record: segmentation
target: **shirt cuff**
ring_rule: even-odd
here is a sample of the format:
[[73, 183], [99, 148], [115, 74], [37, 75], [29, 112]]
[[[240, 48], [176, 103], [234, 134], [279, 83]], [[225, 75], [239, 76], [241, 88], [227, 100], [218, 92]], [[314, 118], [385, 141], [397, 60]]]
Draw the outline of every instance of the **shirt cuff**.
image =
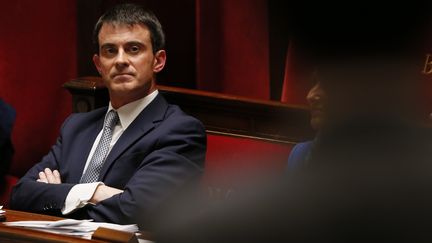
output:
[[63, 215], [66, 215], [78, 209], [83, 207], [89, 203], [88, 201], [91, 199], [96, 190], [96, 189], [99, 185], [103, 185], [103, 183], [101, 182], [93, 182], [95, 183], [90, 183], [78, 184], [72, 187], [67, 196], [65, 202], [64, 206], [61, 211]]

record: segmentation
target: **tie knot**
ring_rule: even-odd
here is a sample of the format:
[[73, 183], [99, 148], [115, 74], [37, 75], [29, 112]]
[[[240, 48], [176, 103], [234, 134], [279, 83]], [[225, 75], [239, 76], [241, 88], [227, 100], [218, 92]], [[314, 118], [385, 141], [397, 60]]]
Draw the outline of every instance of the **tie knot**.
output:
[[119, 118], [118, 113], [116, 111], [112, 110], [110, 111], [109, 111], [105, 118], [104, 125], [104, 127], [112, 129], [118, 124]]

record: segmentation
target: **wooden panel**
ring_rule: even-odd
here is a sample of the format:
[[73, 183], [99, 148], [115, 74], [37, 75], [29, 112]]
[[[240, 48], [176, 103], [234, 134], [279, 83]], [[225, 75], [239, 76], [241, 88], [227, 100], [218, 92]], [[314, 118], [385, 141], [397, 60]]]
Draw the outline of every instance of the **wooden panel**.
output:
[[[187, 113], [201, 120], [209, 133], [221, 133], [236, 136], [246, 136], [261, 139], [271, 140], [279, 142], [296, 142], [305, 140], [311, 137], [313, 134], [309, 126], [309, 113], [305, 107], [295, 106], [285, 104], [277, 102], [253, 99], [217, 93], [196, 90], [163, 86], [158, 86], [159, 90], [170, 103], [178, 105]], [[73, 97], [73, 112], [86, 112], [99, 107], [107, 105], [108, 101], [108, 95], [101, 79], [97, 77], [85, 77], [72, 80], [63, 85], [70, 91]]]

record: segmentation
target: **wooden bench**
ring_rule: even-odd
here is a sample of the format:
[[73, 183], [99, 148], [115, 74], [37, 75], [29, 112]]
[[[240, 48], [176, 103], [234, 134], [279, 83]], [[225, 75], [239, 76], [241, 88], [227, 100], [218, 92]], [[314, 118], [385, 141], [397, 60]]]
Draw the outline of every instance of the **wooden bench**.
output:
[[[209, 133], [241, 137], [247, 137], [256, 139], [287, 143], [293, 143], [309, 139], [313, 134], [309, 124], [309, 113], [305, 107], [290, 105], [278, 102], [254, 99], [205, 91], [163, 86], [158, 86], [159, 90], [170, 103], [178, 105], [186, 112], [202, 121]], [[63, 85], [72, 94], [73, 100], [73, 112], [86, 112], [107, 105], [109, 99], [107, 90], [100, 77], [84, 77], [69, 81]]]

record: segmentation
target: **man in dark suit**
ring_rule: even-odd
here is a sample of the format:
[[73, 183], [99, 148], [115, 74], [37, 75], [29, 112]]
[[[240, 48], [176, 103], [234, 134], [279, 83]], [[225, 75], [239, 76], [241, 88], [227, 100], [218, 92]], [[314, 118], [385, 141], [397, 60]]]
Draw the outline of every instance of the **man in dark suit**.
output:
[[78, 218], [91, 218], [95, 220], [122, 224], [139, 223], [141, 227], [146, 227], [148, 215], [153, 214], [156, 207], [181, 186], [201, 175], [204, 163], [206, 147], [206, 137], [204, 128], [200, 122], [182, 112], [177, 106], [169, 105], [158, 92], [155, 85], [155, 75], [163, 69], [166, 59], [164, 47], [164, 34], [157, 18], [139, 6], [131, 4], [117, 5], [101, 17], [95, 27], [95, 39], [98, 46], [98, 54], [95, 54], [93, 60], [109, 91], [110, 99], [109, 106], [88, 113], [71, 115], [64, 123], [58, 140], [49, 153], [22, 178], [14, 189], [11, 199], [11, 205], [13, 209], [44, 213], [60, 213]]

